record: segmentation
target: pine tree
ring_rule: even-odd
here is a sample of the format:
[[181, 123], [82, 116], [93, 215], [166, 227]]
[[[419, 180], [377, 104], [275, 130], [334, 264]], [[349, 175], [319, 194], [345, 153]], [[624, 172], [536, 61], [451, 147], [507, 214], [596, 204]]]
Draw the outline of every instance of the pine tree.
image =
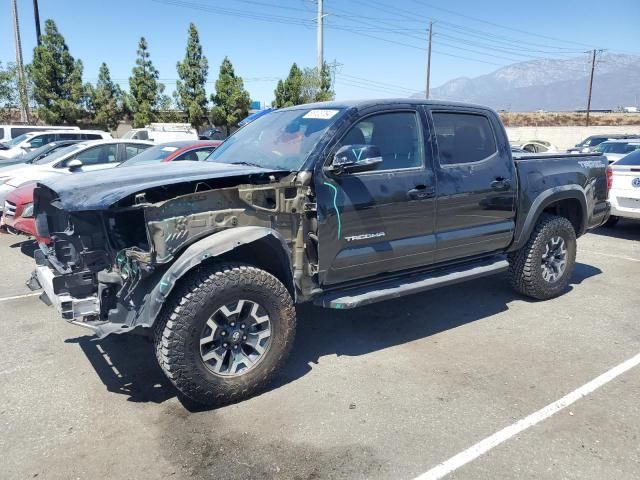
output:
[[20, 102], [19, 97], [17, 71], [14, 63], [8, 63], [5, 68], [0, 61], [0, 121], [5, 122], [9, 122], [11, 119], [11, 113], [13, 109], [18, 108]]
[[99, 70], [98, 80], [95, 87], [89, 85], [89, 100], [91, 109], [94, 116], [93, 121], [98, 125], [107, 130], [111, 131], [116, 130], [119, 122], [124, 117], [124, 112], [122, 92], [119, 86], [112, 81], [109, 70], [106, 64], [102, 63]]
[[188, 40], [185, 56], [183, 62], [177, 62], [177, 71], [180, 79], [177, 83], [176, 88], [175, 97], [178, 108], [184, 111], [187, 116], [189, 122], [196, 128], [204, 124], [206, 120], [207, 104], [207, 98], [205, 89], [206, 81], [208, 74], [208, 62], [202, 51], [202, 47], [200, 43], [198, 31], [192, 22], [189, 27]]
[[[279, 81], [275, 94], [276, 99], [275, 104], [276, 109], [305, 103], [302, 98], [303, 78], [303, 73], [294, 61], [291, 67], [288, 77], [283, 81], [285, 82]], [[282, 82], [282, 87], [279, 83]]]
[[319, 75], [318, 86], [318, 90], [316, 93], [314, 100], [319, 102], [324, 101], [329, 101], [335, 99], [335, 93], [332, 89], [332, 82], [331, 73], [329, 67], [325, 61]]
[[133, 115], [133, 128], [142, 127], [157, 120], [160, 103], [164, 89], [164, 85], [158, 81], [159, 73], [150, 59], [150, 54], [148, 50], [148, 44], [143, 36], [139, 42], [138, 46], [136, 64], [132, 71], [132, 75], [129, 79], [130, 90], [129, 107]]
[[28, 71], [33, 83], [33, 98], [38, 106], [38, 117], [45, 122], [53, 124], [64, 123], [75, 123], [83, 114], [83, 104], [86, 98], [82, 77], [83, 66], [81, 61], [76, 59], [71, 55], [63, 37], [59, 32], [53, 20], [47, 19], [45, 23], [44, 33], [41, 37], [41, 44], [35, 48], [32, 62], [28, 67]]
[[220, 67], [219, 76], [215, 84], [216, 93], [212, 97], [212, 101], [214, 106], [211, 112], [215, 125], [225, 127], [228, 136], [230, 133], [231, 127], [236, 126], [238, 122], [247, 116], [251, 101], [249, 93], [244, 88], [243, 81], [241, 77], [235, 75], [233, 66], [229, 59], [225, 57]]

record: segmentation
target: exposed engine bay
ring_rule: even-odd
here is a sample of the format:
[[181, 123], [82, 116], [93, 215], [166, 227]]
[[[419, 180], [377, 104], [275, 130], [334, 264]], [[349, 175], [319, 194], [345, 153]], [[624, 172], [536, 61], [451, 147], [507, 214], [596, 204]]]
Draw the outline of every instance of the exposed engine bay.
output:
[[[302, 296], [313, 289], [317, 278], [317, 254], [315, 204], [308, 173], [273, 172], [182, 182], [136, 190], [103, 209], [73, 211], [66, 208], [58, 194], [47, 186], [39, 185], [35, 192], [37, 230], [40, 234], [51, 238], [51, 244], [41, 244], [35, 256], [38, 268], [51, 272], [52, 295], [58, 299], [63, 317], [72, 322], [93, 328], [99, 336], [152, 325], [164, 301], [180, 277], [198, 263], [226, 254], [225, 260], [234, 260], [234, 253], [243, 248], [241, 259], [250, 259], [258, 254], [265, 257], [265, 269], [269, 270], [271, 257], [272, 269], [288, 268], [287, 277], [291, 278], [292, 294]], [[281, 258], [286, 251], [288, 258]]]

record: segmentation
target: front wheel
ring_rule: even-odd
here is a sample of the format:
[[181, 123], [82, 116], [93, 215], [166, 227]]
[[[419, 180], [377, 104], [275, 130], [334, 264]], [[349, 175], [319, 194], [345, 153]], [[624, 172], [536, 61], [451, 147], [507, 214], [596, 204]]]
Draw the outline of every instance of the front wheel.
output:
[[174, 295], [156, 329], [156, 356], [167, 377], [186, 396], [201, 404], [220, 405], [244, 399], [258, 392], [270, 382], [287, 357], [295, 336], [295, 311], [291, 295], [280, 281], [269, 273], [249, 265], [208, 265], [200, 268], [189, 275]]
[[510, 266], [509, 271], [511, 282], [515, 290], [524, 295], [540, 300], [549, 299], [557, 296], [565, 290], [569, 282], [575, 266], [576, 246], [576, 234], [571, 222], [566, 218], [547, 214], [543, 214], [539, 220], [526, 245], [516, 252], [510, 254], [509, 259]]

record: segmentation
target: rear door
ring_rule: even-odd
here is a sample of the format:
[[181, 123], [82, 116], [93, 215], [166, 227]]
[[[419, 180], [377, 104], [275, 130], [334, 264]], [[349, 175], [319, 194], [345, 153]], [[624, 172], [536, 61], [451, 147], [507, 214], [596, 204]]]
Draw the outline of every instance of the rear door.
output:
[[435, 165], [438, 188], [436, 224], [436, 235], [437, 249], [435, 255], [436, 263], [484, 254], [506, 248], [511, 242], [514, 229], [517, 178], [514, 164], [504, 130], [498, 119], [487, 110], [468, 108], [449, 108], [442, 110], [432, 107], [430, 116], [434, 126], [437, 148], [437, 161]]
[[331, 174], [319, 169], [315, 176], [318, 208], [319, 262], [319, 279], [321, 284], [329, 285], [425, 265], [432, 263], [435, 244], [434, 232], [435, 194], [435, 180], [431, 164], [432, 157], [426, 129], [426, 117], [422, 111], [408, 105], [404, 109], [375, 108], [365, 111], [338, 135], [339, 141], [329, 148], [324, 164], [329, 165], [337, 149], [345, 145], [376, 145], [380, 150], [383, 161], [376, 170], [357, 173]]

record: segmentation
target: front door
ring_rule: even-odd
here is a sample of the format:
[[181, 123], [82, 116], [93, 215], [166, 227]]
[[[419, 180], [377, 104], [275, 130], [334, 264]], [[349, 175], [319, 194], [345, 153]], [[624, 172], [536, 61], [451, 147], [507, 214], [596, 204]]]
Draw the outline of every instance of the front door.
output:
[[426, 116], [416, 109], [408, 108], [401, 110], [379, 110], [360, 117], [345, 132], [338, 143], [330, 149], [325, 165], [329, 164], [337, 149], [346, 145], [376, 145], [380, 151], [383, 160], [374, 171], [334, 174], [319, 169], [315, 172], [319, 227], [319, 280], [324, 286], [425, 265], [432, 263], [435, 247], [435, 179], [431, 165], [431, 148], [426, 133]]
[[482, 110], [468, 109], [449, 109], [445, 111], [431, 111], [437, 146], [438, 160], [435, 164], [438, 187], [436, 232], [437, 246], [435, 262], [443, 262], [481, 255], [505, 249], [512, 240], [514, 228], [516, 191], [517, 181], [514, 164], [506, 142], [499, 143], [497, 139], [505, 136], [495, 134], [503, 130], [495, 117]]

